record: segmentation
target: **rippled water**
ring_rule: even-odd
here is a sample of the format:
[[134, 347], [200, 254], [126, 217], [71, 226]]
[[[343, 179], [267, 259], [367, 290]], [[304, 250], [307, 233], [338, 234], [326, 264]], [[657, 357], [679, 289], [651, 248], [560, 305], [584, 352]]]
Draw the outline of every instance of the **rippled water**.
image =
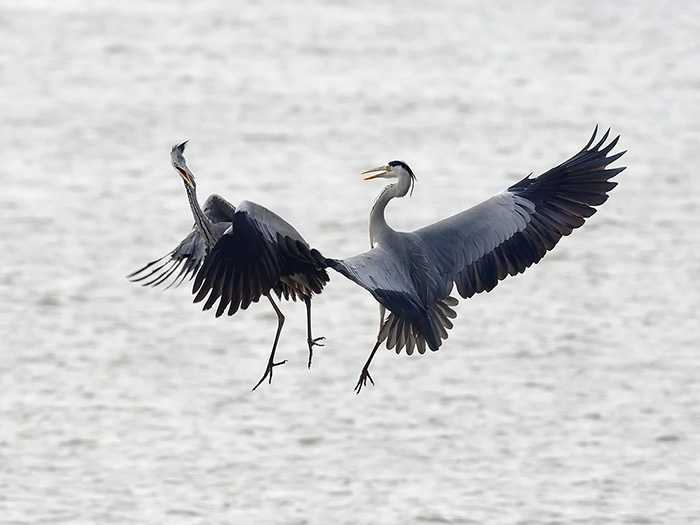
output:
[[[700, 458], [699, 189], [697, 169], [700, 138], [700, 7], [688, 2], [401, 2], [272, 2], [235, 5], [227, 2], [50, 2], [9, 0], [0, 5], [0, 232], [4, 247], [0, 268], [0, 523], [325, 523], [697, 524]], [[166, 292], [130, 285], [124, 275], [175, 246], [192, 224], [181, 182], [169, 164], [169, 147], [190, 138], [187, 158], [199, 181], [201, 199], [216, 191], [232, 201], [254, 200], [282, 214], [326, 255], [342, 257], [367, 249], [366, 216], [381, 183], [362, 182], [358, 172], [396, 158], [409, 162], [419, 178], [414, 197], [391, 204], [388, 221], [398, 229], [413, 229], [475, 204], [531, 172], [539, 173], [579, 151], [597, 123], [620, 134], [627, 169], [601, 211], [536, 267], [459, 306], [456, 326], [440, 352], [410, 357], [381, 351], [371, 368], [377, 384], [356, 396], [352, 389], [377, 333], [377, 307], [370, 295], [337, 275], [314, 304], [314, 328], [328, 339], [307, 371], [303, 304], [283, 304], [287, 320], [279, 351], [290, 362], [276, 370], [273, 383], [249, 392], [263, 371], [277, 318], [263, 302], [231, 318], [217, 319], [192, 304], [188, 286]]]

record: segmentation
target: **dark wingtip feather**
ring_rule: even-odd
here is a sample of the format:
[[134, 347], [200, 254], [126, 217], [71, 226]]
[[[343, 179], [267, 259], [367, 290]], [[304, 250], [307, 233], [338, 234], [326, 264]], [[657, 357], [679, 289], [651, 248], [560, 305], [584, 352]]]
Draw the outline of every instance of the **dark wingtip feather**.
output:
[[597, 134], [599, 126], [596, 124], [593, 132], [591, 136], [586, 144], [579, 153], [586, 151], [593, 143]]
[[[611, 128], [608, 128], [601, 139], [600, 140], [595, 146], [590, 149], [594, 151], [599, 151], [600, 147], [604, 144], [610, 134]], [[597, 125], [596, 128], [597, 130]]]

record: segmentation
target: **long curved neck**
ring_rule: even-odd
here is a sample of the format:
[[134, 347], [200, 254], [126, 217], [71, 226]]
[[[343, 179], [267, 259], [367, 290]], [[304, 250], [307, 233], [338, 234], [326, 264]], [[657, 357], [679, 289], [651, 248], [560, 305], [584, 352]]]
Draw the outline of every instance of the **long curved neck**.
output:
[[211, 221], [207, 218], [199, 204], [196, 193], [196, 188], [193, 188], [186, 183], [184, 183], [191, 209], [195, 222], [196, 227], [207, 243], [210, 247], [214, 245], [218, 239], [215, 236], [212, 230]]
[[387, 233], [395, 231], [387, 224], [384, 213], [385, 209], [390, 200], [396, 197], [404, 197], [408, 192], [410, 188], [410, 178], [401, 178], [395, 183], [387, 186], [380, 192], [370, 212], [369, 225], [370, 242], [373, 247], [376, 242], [381, 242], [382, 237]]

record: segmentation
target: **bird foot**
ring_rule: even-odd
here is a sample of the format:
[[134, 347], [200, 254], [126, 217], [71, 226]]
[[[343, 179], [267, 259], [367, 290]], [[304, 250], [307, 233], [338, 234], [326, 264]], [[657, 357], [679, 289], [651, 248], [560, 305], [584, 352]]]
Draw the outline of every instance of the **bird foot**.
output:
[[368, 378], [372, 385], [375, 384], [367, 368], [363, 368], [358, 382], [355, 387], [356, 394], [359, 394], [363, 386], [366, 386]]
[[313, 346], [319, 346], [321, 347], [325, 345], [321, 343], [318, 342], [325, 339], [325, 337], [318, 337], [313, 339], [309, 338], [307, 340], [309, 351], [308, 367], [310, 370], [311, 366], [313, 353]]
[[252, 391], [255, 391], [265, 379], [269, 377], [268, 383], [271, 384], [272, 380], [273, 372], [273, 367], [283, 365], [288, 361], [286, 359], [282, 361], [274, 363], [271, 357], [268, 363], [267, 367], [264, 374], [257, 384], [253, 387]]

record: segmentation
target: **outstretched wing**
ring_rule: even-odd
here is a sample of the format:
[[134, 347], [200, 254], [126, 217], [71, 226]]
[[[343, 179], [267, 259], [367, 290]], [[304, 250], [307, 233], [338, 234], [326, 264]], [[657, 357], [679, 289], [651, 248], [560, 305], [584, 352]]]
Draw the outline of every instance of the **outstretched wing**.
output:
[[312, 293], [319, 293], [329, 279], [325, 270], [319, 268], [305, 240], [289, 223], [268, 209], [248, 201], [242, 201], [234, 215], [232, 224], [216, 244], [197, 273], [193, 287], [194, 302], [199, 302], [209, 295], [202, 309], [208, 310], [219, 300], [216, 316], [220, 316], [228, 309], [228, 315], [233, 315], [239, 308], [246, 309], [251, 303], [259, 300], [261, 296], [273, 290], [279, 294], [294, 298], [298, 294], [310, 297]]
[[467, 298], [477, 293], [491, 290], [508, 275], [516, 275], [541, 259], [561, 238], [584, 224], [585, 220], [596, 212], [595, 206], [603, 204], [616, 183], [609, 181], [626, 168], [606, 169], [608, 165], [622, 156], [624, 152], [608, 156], [617, 143], [619, 136], [604, 146], [609, 134], [609, 129], [599, 142], [592, 146], [597, 133], [597, 126], [590, 140], [580, 152], [558, 166], [535, 178], [527, 177], [495, 196], [461, 213], [414, 232], [423, 240], [427, 252], [433, 259], [447, 290], [455, 283], [461, 296]]
[[[173, 286], [177, 287], [186, 279], [191, 279], [202, 264], [210, 248], [205, 239], [199, 232], [195, 226], [189, 234], [170, 252], [162, 257], [147, 264], [126, 277], [133, 282], [140, 282], [144, 286], [157, 286], [167, 282], [166, 289]], [[213, 194], [207, 198], [203, 208], [203, 212], [213, 224], [214, 233], [219, 237], [230, 226], [235, 212], [235, 207], [219, 195]]]

